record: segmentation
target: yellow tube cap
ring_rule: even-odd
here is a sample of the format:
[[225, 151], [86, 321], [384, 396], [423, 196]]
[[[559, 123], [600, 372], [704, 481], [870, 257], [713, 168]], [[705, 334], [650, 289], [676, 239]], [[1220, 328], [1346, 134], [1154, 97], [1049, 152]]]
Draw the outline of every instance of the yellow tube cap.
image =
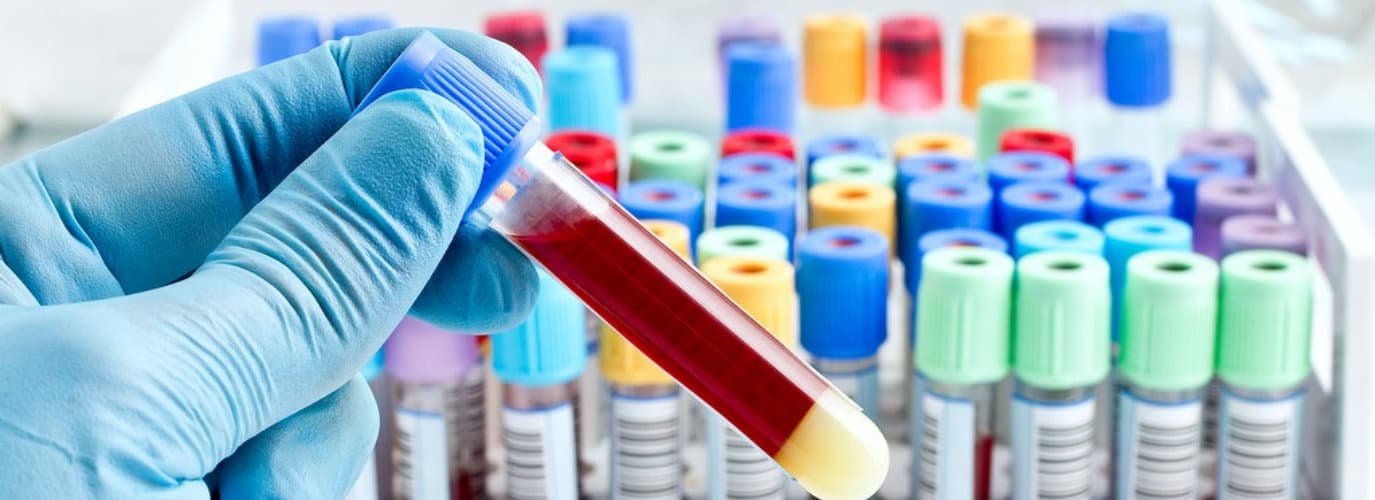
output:
[[[600, 340], [601, 352], [599, 356], [600, 367], [604, 377], [610, 383], [620, 385], [663, 385], [674, 384], [673, 379], [638, 349], [604, 322], [600, 329]], [[689, 231], [687, 227], [677, 222], [662, 220], [646, 220], [641, 223], [653, 234], [684, 259], [689, 259], [688, 253]]]
[[896, 159], [930, 153], [944, 153], [956, 156], [973, 158], [975, 149], [973, 142], [968, 138], [961, 135], [950, 133], [934, 132], [936, 133], [916, 133], [903, 136], [896, 141], [893, 148]]
[[805, 20], [803, 66], [805, 99], [813, 107], [836, 108], [862, 105], [867, 95], [867, 47], [866, 26], [863, 18], [855, 15], [835, 14], [812, 15]]
[[992, 13], [972, 16], [964, 23], [961, 101], [966, 108], [973, 109], [977, 107], [979, 90], [984, 84], [1005, 80], [1029, 80], [1033, 79], [1034, 49], [1034, 34], [1032, 22], [1026, 18], [1009, 14]]
[[884, 235], [890, 243], [894, 241], [896, 223], [895, 218], [895, 206], [896, 198], [894, 188], [852, 181], [833, 181], [816, 185], [809, 191], [810, 223], [812, 228], [844, 225], [863, 227], [872, 229]]
[[791, 348], [797, 345], [798, 338], [796, 328], [797, 316], [793, 267], [787, 262], [780, 259], [739, 256], [720, 256], [707, 261], [701, 267], [703, 274], [782, 343]]

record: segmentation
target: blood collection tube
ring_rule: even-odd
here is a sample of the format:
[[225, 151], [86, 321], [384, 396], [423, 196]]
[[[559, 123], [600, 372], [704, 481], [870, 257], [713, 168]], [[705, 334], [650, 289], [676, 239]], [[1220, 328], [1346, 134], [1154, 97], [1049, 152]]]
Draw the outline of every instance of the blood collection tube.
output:
[[1237, 159], [1225, 156], [1207, 155], [1191, 155], [1181, 157], [1166, 166], [1166, 187], [1172, 192], [1174, 200], [1173, 211], [1174, 218], [1193, 224], [1196, 208], [1196, 196], [1197, 186], [1204, 180], [1215, 177], [1239, 178], [1246, 176], [1244, 163]]
[[913, 265], [907, 258], [916, 242], [921, 237], [911, 233], [909, 218], [911, 202], [908, 190], [912, 184], [934, 179], [971, 184], [982, 183], [981, 170], [977, 164], [968, 158], [947, 153], [934, 152], [899, 157], [896, 167], [897, 172], [895, 187], [897, 198], [897, 236], [893, 244], [899, 256], [903, 258], [904, 266], [909, 269]]
[[829, 226], [848, 225], [865, 227], [875, 230], [891, 241], [895, 233], [895, 196], [891, 187], [852, 181], [834, 181], [817, 185], [809, 190], [810, 228], [814, 229]]
[[851, 226], [835, 226], [811, 231], [800, 243], [797, 285], [800, 315], [801, 345], [812, 357], [812, 364], [820, 373], [859, 404], [871, 420], [879, 421], [878, 351], [887, 338], [889, 273], [888, 264], [888, 240], [874, 230]]
[[319, 22], [315, 17], [302, 15], [267, 18], [260, 21], [257, 27], [257, 64], [261, 66], [307, 52], [322, 43]]
[[590, 13], [569, 17], [565, 23], [565, 45], [569, 47], [584, 45], [591, 45], [603, 47], [615, 53], [619, 70], [623, 103], [629, 104], [633, 98], [634, 80], [634, 56], [631, 42], [629, 21], [625, 16], [611, 13]]
[[[915, 273], [920, 266], [919, 251], [915, 243], [933, 231], [962, 228], [990, 230], [992, 226], [992, 193], [986, 184], [942, 177], [938, 177], [911, 184], [904, 194], [906, 210], [901, 216], [903, 225], [900, 231], [901, 237], [914, 243], [907, 248], [908, 254], [900, 254], [906, 270]], [[916, 287], [909, 287], [909, 292], [914, 292]]]
[[999, 152], [1016, 152], [1023, 151], [1048, 153], [1063, 159], [1070, 168], [1071, 178], [1075, 159], [1074, 152], [1074, 140], [1066, 134], [1051, 130], [1028, 128], [1010, 129], [1004, 132], [999, 141]]
[[1032, 79], [1034, 59], [1033, 26], [1029, 19], [1011, 14], [991, 13], [972, 16], [965, 20], [963, 31], [963, 46], [961, 89], [961, 102], [966, 109], [973, 110], [980, 105], [981, 89], [987, 84], [1003, 81], [1026, 81]]
[[750, 43], [777, 44], [781, 43], [781, 33], [777, 23], [773, 18], [753, 15], [743, 15], [724, 19], [717, 25], [717, 55], [719, 69], [723, 71], [727, 69], [726, 62], [728, 49], [739, 43]]
[[868, 88], [867, 53], [868, 47], [866, 22], [861, 16], [847, 14], [817, 14], [806, 17], [803, 38], [803, 96], [809, 112], [805, 122], [807, 129], [804, 138], [839, 132], [872, 132], [865, 113]]
[[887, 159], [858, 154], [838, 154], [819, 158], [809, 170], [808, 186], [814, 186], [822, 183], [836, 181], [849, 181], [866, 183], [879, 186], [892, 187], [895, 183], [896, 172], [892, 163]]
[[890, 118], [889, 137], [894, 138], [918, 125], [914, 119], [939, 111], [943, 102], [944, 71], [941, 27], [938, 20], [929, 16], [900, 15], [886, 18], [880, 23], [878, 46], [878, 103]]
[[1069, 179], [1070, 169], [1069, 163], [1060, 157], [1050, 153], [1031, 151], [997, 153], [986, 162], [988, 182], [995, 196], [999, 194], [1007, 187], [1020, 182], [1037, 182], [1044, 183], [1065, 182]]
[[1221, 248], [1224, 256], [1240, 251], [1260, 249], [1268, 249], [1286, 251], [1300, 255], [1307, 255], [1307, 236], [1304, 228], [1294, 223], [1283, 222], [1271, 216], [1259, 215], [1238, 215], [1227, 219], [1223, 222], [1221, 230]]
[[810, 492], [821, 497], [865, 497], [876, 491], [887, 471], [887, 446], [874, 423], [821, 377], [564, 160], [536, 140], [542, 133], [539, 121], [472, 62], [448, 48], [432, 34], [422, 34], [392, 66], [360, 106], [366, 106], [381, 95], [397, 89], [422, 88], [451, 99], [482, 125], [486, 163], [469, 215], [478, 223], [486, 222], [577, 294], [593, 311], [782, 466]]
[[1053, 88], [1059, 96], [1063, 126], [1073, 136], [1088, 144], [1090, 135], [1091, 105], [1100, 94], [1102, 49], [1098, 21], [1088, 16], [1060, 14], [1052, 16], [1038, 17], [1035, 21], [1035, 80]]
[[702, 232], [704, 226], [703, 217], [703, 193], [694, 186], [682, 182], [670, 180], [643, 180], [632, 182], [620, 192], [619, 201], [632, 216], [642, 220], [657, 219], [671, 220], [687, 226], [693, 239]]
[[393, 468], [392, 493], [397, 498], [420, 499], [465, 499], [483, 498], [487, 494], [483, 412], [480, 398], [475, 402], [468, 396], [476, 389], [469, 383], [473, 372], [481, 372], [475, 337], [442, 330], [420, 320], [408, 317], [403, 320], [388, 340], [384, 351], [386, 372], [395, 408], [391, 459]]
[[1042, 84], [1028, 81], [996, 81], [985, 85], [980, 89], [977, 113], [977, 132], [976, 136], [977, 158], [985, 162], [999, 151], [1003, 135], [1010, 130], [1033, 128], [1038, 129], [1054, 129], [1057, 125], [1057, 98], [1053, 89]]
[[383, 14], [371, 14], [342, 17], [335, 20], [332, 26], [331, 39], [338, 40], [345, 37], [362, 35], [367, 33], [389, 29], [395, 26], [391, 18]]
[[1003, 189], [996, 199], [994, 225], [998, 233], [1005, 239], [1010, 241], [1014, 239], [1016, 231], [1025, 224], [1048, 220], [1070, 220], [1077, 221], [1083, 219], [1085, 197], [1078, 189], [1064, 182], [1022, 182]]
[[[996, 385], [1008, 374], [1013, 261], [1004, 253], [980, 248], [953, 247], [934, 250], [925, 256], [920, 285], [915, 387], [912, 424], [912, 498], [946, 500], [964, 499], [987, 500], [991, 495], [991, 466], [994, 444], [992, 408]], [[971, 308], [980, 312], [970, 315]]]
[[591, 180], [608, 188], [613, 194], [618, 190], [617, 146], [613, 138], [596, 132], [581, 130], [565, 130], [548, 135], [545, 142], [550, 149], [561, 154]]
[[1105, 237], [1098, 228], [1078, 221], [1054, 220], [1023, 225], [1015, 234], [1014, 247], [1014, 256], [1019, 259], [1030, 254], [1048, 251], [1063, 253], [1079, 253], [1100, 256], [1104, 255]]
[[882, 142], [877, 137], [854, 134], [835, 134], [815, 138], [806, 145], [806, 162], [805, 166], [809, 168], [822, 158], [835, 155], [846, 154], [860, 155], [880, 159], [888, 159], [888, 153]]
[[718, 226], [703, 233], [696, 241], [696, 254], [699, 267], [712, 259], [723, 256], [746, 256], [791, 261], [790, 240], [776, 230], [755, 226]]
[[933, 133], [915, 133], [902, 136], [896, 139], [893, 145], [893, 152], [895, 157], [899, 162], [908, 157], [933, 153], [939, 153], [968, 158], [974, 156], [975, 150], [974, 144], [965, 136], [953, 133], [935, 132]]
[[619, 83], [615, 53], [600, 46], [572, 46], [548, 53], [543, 60], [544, 84], [547, 103], [546, 110], [549, 131], [556, 132], [572, 129], [587, 130], [603, 134], [623, 143], [626, 136], [626, 119], [618, 87]]
[[774, 230], [781, 234], [791, 243], [797, 236], [797, 192], [792, 186], [760, 181], [741, 181], [722, 187], [718, 192], [716, 198], [715, 225], [720, 226], [756, 226]]
[[1112, 293], [1114, 300], [1114, 324], [1113, 335], [1114, 341], [1118, 341], [1121, 311], [1125, 306], [1123, 289], [1128, 276], [1129, 262], [1137, 254], [1152, 250], [1169, 250], [1186, 251], [1192, 248], [1192, 231], [1189, 225], [1168, 217], [1146, 215], [1120, 218], [1101, 226], [1106, 238], [1104, 254], [1110, 265]]
[[722, 159], [718, 168], [718, 184], [722, 187], [739, 182], [765, 182], [794, 188], [798, 185], [796, 164], [789, 158], [772, 153], [743, 152], [728, 156]]
[[669, 179], [687, 183], [705, 192], [710, 167], [714, 156], [709, 142], [697, 135], [685, 132], [664, 130], [639, 133], [632, 137], [630, 143], [630, 155], [631, 161], [630, 180], [655, 179]]
[[1231, 255], [1221, 263], [1217, 372], [1222, 387], [1219, 409], [1217, 499], [1226, 500], [1250, 498], [1299, 499], [1299, 473], [1304, 403], [1304, 381], [1310, 374], [1309, 352], [1312, 306], [1312, 278], [1309, 264], [1301, 255], [1275, 250], [1248, 250]]
[[1100, 228], [1111, 221], [1122, 217], [1146, 215], [1170, 216], [1172, 210], [1173, 196], [1170, 191], [1147, 184], [1109, 184], [1096, 187], [1089, 193], [1089, 201], [1087, 213], [1088, 222]]
[[1236, 158], [1244, 163], [1247, 168], [1247, 174], [1252, 176], [1256, 175], [1256, 144], [1254, 138], [1245, 132], [1221, 130], [1198, 130], [1186, 134], [1181, 138], [1180, 155], [1184, 156], [1195, 155], [1212, 155]]
[[[1113, 111], [1111, 117], [1113, 126], [1101, 132], [1108, 136], [1093, 141], [1108, 151], [1131, 154], [1147, 159], [1153, 168], [1161, 169], [1168, 158], [1167, 133], [1167, 105], [1172, 93], [1172, 64], [1169, 22], [1163, 15], [1145, 12], [1130, 12], [1113, 16], [1107, 22], [1103, 53], [1104, 77], [1104, 94]], [[1158, 183], [1162, 173], [1157, 169], [1155, 177]]]
[[[386, 422], [380, 426], [384, 431], [379, 434], [377, 445], [374, 451], [369, 453], [368, 459], [358, 477], [345, 495], [343, 500], [377, 500], [386, 490], [381, 487], [379, 462], [385, 464], [390, 449], [382, 446], [383, 435], [389, 427]], [[382, 377], [383, 365], [383, 353], [379, 350], [360, 371], [372, 390], [380, 411], [384, 415], [387, 410], [384, 406], [386, 393], [384, 381]]]
[[726, 52], [727, 66], [729, 70], [726, 82], [725, 131], [760, 128], [791, 134], [797, 129], [795, 116], [798, 97], [797, 57], [790, 49], [776, 43], [735, 43]]
[[1017, 384], [1012, 402], [1013, 498], [1019, 500], [1054, 498], [1091, 498], [1096, 475], [1096, 387], [1109, 374], [1109, 305], [1108, 266], [1101, 256], [1077, 252], [1045, 251], [1024, 258], [1017, 262], [1014, 340], [1012, 348], [1012, 370]]
[[[738, 256], [722, 256], [703, 262], [702, 273], [776, 338], [782, 345], [793, 349], [798, 340], [795, 325], [797, 318], [796, 301], [793, 294], [794, 273], [790, 264], [783, 260]], [[759, 447], [745, 439], [735, 427], [730, 425], [714, 412], [709, 412], [706, 425], [708, 456], [708, 500], [749, 498], [754, 499], [784, 499], [787, 477]]]
[[1197, 188], [1195, 217], [1193, 222], [1194, 236], [1193, 242], [1195, 251], [1216, 259], [1221, 258], [1221, 225], [1230, 217], [1249, 214], [1275, 216], [1278, 208], [1278, 195], [1274, 188], [1263, 182], [1250, 178], [1214, 178], [1201, 182]]
[[545, 20], [542, 13], [535, 11], [513, 11], [490, 15], [484, 21], [483, 33], [488, 36], [509, 45], [527, 59], [538, 71], [542, 71], [541, 63], [549, 47]]
[[1131, 259], [1125, 285], [1120, 354], [1117, 365], [1116, 432], [1114, 463], [1114, 498], [1198, 498], [1200, 458], [1203, 431], [1202, 392], [1213, 375], [1218, 295], [1218, 269], [1211, 259], [1185, 251], [1152, 250]]
[[721, 157], [726, 158], [739, 154], [749, 152], [770, 153], [779, 155], [792, 160], [796, 159], [795, 147], [791, 138], [786, 134], [771, 130], [757, 129], [741, 129], [728, 133], [721, 143]]
[[1141, 184], [1151, 184], [1153, 175], [1149, 165], [1146, 161], [1136, 157], [1121, 155], [1094, 156], [1077, 164], [1074, 171], [1074, 184], [1085, 192], [1090, 192], [1098, 185], [1110, 183]]

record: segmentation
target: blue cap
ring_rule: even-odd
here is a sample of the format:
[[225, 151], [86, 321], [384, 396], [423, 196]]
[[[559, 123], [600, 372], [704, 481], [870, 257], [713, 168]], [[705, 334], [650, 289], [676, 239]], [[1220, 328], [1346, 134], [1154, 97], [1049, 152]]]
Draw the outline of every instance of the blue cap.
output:
[[807, 145], [806, 158], [809, 167], [818, 159], [827, 156], [842, 154], [857, 154], [881, 159], [888, 158], [888, 153], [883, 144], [875, 137], [861, 135], [835, 134], [816, 138]]
[[954, 178], [937, 178], [911, 184], [903, 194], [906, 210], [902, 215], [900, 235], [913, 244], [906, 247], [907, 252], [898, 254], [907, 269], [920, 266], [919, 256], [913, 252], [915, 243], [932, 231], [945, 229], [964, 228], [990, 230], [992, 223], [992, 194], [987, 185], [976, 182], [972, 183]]
[[1149, 163], [1145, 160], [1137, 157], [1122, 155], [1098, 156], [1078, 163], [1074, 170], [1074, 184], [1083, 191], [1088, 192], [1098, 185], [1106, 183], [1151, 184], [1153, 177]]
[[908, 236], [905, 219], [909, 212], [907, 194], [908, 187], [915, 183], [937, 178], [968, 183], [982, 183], [982, 173], [977, 163], [972, 159], [940, 152], [931, 152], [900, 158], [897, 162], [896, 189], [896, 205], [898, 222], [896, 239], [897, 255], [902, 256], [909, 255], [918, 237]]
[[1235, 157], [1209, 154], [1210, 155], [1189, 155], [1183, 156], [1172, 162], [1166, 168], [1166, 186], [1173, 195], [1174, 203], [1172, 211], [1175, 218], [1192, 224], [1197, 205], [1196, 200], [1197, 186], [1204, 180], [1215, 177], [1241, 178], [1247, 176], [1247, 168], [1244, 161]]
[[1173, 197], [1170, 191], [1147, 184], [1122, 184], [1118, 183], [1099, 186], [1090, 191], [1087, 218], [1090, 223], [1100, 227], [1117, 218], [1140, 215], [1150, 215], [1171, 216]]
[[775, 230], [782, 234], [791, 242], [795, 236], [797, 229], [797, 193], [795, 188], [776, 183], [756, 181], [741, 181], [723, 187], [717, 192], [716, 226], [720, 227], [741, 225], [763, 227]]
[[762, 181], [788, 186], [797, 186], [797, 167], [793, 160], [777, 154], [748, 152], [731, 155], [723, 159], [718, 168], [718, 183], [723, 186], [742, 181]]
[[889, 247], [887, 239], [881, 234], [871, 229], [852, 226], [831, 226], [810, 231], [799, 244], [799, 262], [796, 275], [800, 317], [800, 343], [806, 351], [819, 358], [852, 359], [874, 356], [886, 339], [887, 321], [888, 263]]
[[548, 106], [546, 114], [550, 131], [574, 129], [595, 131], [613, 138], [623, 138], [621, 127], [621, 100], [615, 54], [605, 48], [596, 46], [572, 46], [546, 54], [542, 62]]
[[566, 383], [578, 378], [585, 367], [587, 359], [585, 308], [582, 302], [562, 284], [543, 271], [539, 271], [539, 290], [533, 310], [526, 320], [513, 329], [490, 335], [490, 345], [494, 372], [500, 381], [527, 386], [540, 386]]
[[1025, 182], [1012, 185], [1003, 190], [998, 199], [996, 222], [998, 226], [998, 233], [1008, 240], [1012, 239], [1018, 229], [1025, 224], [1047, 220], [1082, 220], [1084, 211], [1085, 195], [1075, 187], [1063, 182]]
[[371, 381], [377, 378], [383, 372], [384, 358], [384, 354], [380, 348], [375, 354], [364, 366], [361, 371], [362, 374], [366, 380]]
[[394, 24], [391, 18], [383, 14], [373, 14], [339, 18], [333, 24], [331, 38], [336, 40], [351, 36], [356, 36], [368, 33], [392, 28]]
[[[1192, 251], [1192, 229], [1189, 225], [1169, 217], [1149, 215], [1119, 218], [1105, 225], [1103, 229], [1106, 236], [1104, 255], [1109, 264], [1113, 301], [1113, 319], [1116, 326], [1121, 302], [1122, 293], [1128, 270], [1127, 266], [1130, 259], [1137, 254], [1151, 250], [1169, 250]], [[1114, 325], [1113, 338], [1117, 338], [1117, 330]]]
[[630, 182], [619, 194], [619, 201], [630, 214], [641, 220], [660, 219], [673, 221], [682, 224], [688, 228], [693, 242], [703, 229], [703, 193], [694, 186], [680, 181], [668, 180], [642, 180]]
[[258, 23], [258, 32], [257, 61], [260, 66], [307, 52], [321, 43], [321, 37], [319, 23], [315, 17], [303, 16], [289, 16], [265, 19]]
[[749, 128], [761, 128], [791, 135], [795, 129], [795, 114], [799, 92], [797, 57], [787, 47], [774, 43], [737, 43], [727, 49], [726, 126], [727, 132]]
[[1102, 256], [1106, 239], [1100, 230], [1092, 226], [1076, 221], [1054, 220], [1027, 224], [1018, 229], [1015, 235], [1014, 251], [1017, 258], [1041, 251], [1056, 251], [1080, 253]]
[[1008, 248], [1006, 241], [994, 233], [980, 229], [960, 228], [962, 229], [947, 229], [932, 231], [918, 239], [916, 246], [916, 256], [911, 266], [904, 266], [906, 288], [909, 294], [914, 294], [918, 291], [921, 275], [921, 262], [927, 253], [940, 248], [956, 246], [984, 248], [1001, 252], [1006, 252]]
[[995, 194], [1008, 186], [1021, 182], [1068, 182], [1070, 166], [1062, 157], [1042, 152], [1028, 151], [999, 153], [988, 160], [988, 181]]
[[1148, 107], [1158, 105], [1168, 100], [1171, 94], [1172, 69], [1169, 24], [1167, 18], [1155, 13], [1136, 12], [1116, 15], [1108, 20], [1104, 45], [1104, 70], [1105, 96], [1111, 104], [1126, 107]]
[[396, 90], [423, 89], [449, 99], [476, 121], [483, 135], [484, 161], [482, 175], [467, 214], [480, 207], [504, 179], [507, 173], [543, 135], [542, 124], [522, 103], [471, 61], [451, 49], [431, 33], [427, 31], [420, 34], [393, 63], [355, 109], [355, 115], [383, 95]]
[[629, 22], [625, 16], [608, 13], [595, 13], [579, 15], [568, 18], [565, 25], [566, 39], [565, 46], [592, 45], [601, 46], [611, 51], [616, 55], [620, 78], [621, 101], [628, 104], [633, 96], [633, 55], [630, 34]]

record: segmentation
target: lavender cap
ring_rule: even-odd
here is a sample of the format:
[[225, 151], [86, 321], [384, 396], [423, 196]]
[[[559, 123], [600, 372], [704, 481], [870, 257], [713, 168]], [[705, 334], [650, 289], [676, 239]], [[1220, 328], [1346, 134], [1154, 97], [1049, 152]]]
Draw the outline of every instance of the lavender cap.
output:
[[1284, 222], [1268, 215], [1242, 215], [1228, 218], [1224, 221], [1221, 228], [1221, 247], [1224, 256], [1241, 251], [1259, 249], [1281, 250], [1302, 255], [1307, 254], [1307, 236], [1302, 227], [1296, 224]]
[[1194, 250], [1217, 260], [1221, 255], [1221, 227], [1224, 221], [1233, 216], [1248, 214], [1258, 214], [1274, 216], [1277, 210], [1278, 196], [1272, 187], [1260, 181], [1249, 178], [1211, 178], [1198, 185], [1197, 204], [1194, 220]]
[[438, 383], [454, 381], [464, 376], [468, 370], [474, 366], [479, 358], [477, 339], [473, 336], [445, 330], [423, 321], [408, 316], [402, 320], [384, 346], [384, 370], [390, 376], [402, 381], [416, 383]]
[[1256, 144], [1253, 138], [1247, 133], [1237, 131], [1205, 130], [1191, 132], [1183, 136], [1180, 149], [1181, 155], [1197, 155], [1202, 154], [1222, 156], [1237, 158], [1246, 164], [1248, 174], [1254, 176], [1256, 169]]
[[1064, 14], [1037, 18], [1035, 24], [1036, 55], [1035, 66], [1035, 79], [1052, 87], [1062, 99], [1071, 100], [1085, 99], [1096, 95], [1101, 77], [1100, 58], [1102, 51], [1097, 22], [1091, 18], [1070, 14]]

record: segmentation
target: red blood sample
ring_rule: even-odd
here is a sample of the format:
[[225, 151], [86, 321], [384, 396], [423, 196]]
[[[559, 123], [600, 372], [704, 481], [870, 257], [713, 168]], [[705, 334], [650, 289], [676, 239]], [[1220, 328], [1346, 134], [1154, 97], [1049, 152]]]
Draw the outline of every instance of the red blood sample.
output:
[[1027, 151], [1042, 152], [1059, 156], [1071, 165], [1070, 176], [1073, 177], [1074, 154], [1074, 146], [1072, 138], [1065, 134], [1049, 130], [1039, 129], [1012, 129], [1005, 132], [1000, 139], [1000, 152]]
[[487, 17], [484, 22], [484, 33], [490, 37], [510, 45], [527, 58], [537, 71], [541, 71], [541, 61], [548, 49], [548, 43], [544, 17], [540, 12], [532, 11], [517, 11], [495, 14]]
[[896, 16], [881, 22], [879, 36], [878, 87], [879, 101], [884, 109], [894, 112], [921, 112], [939, 108], [943, 98], [943, 69], [940, 25], [936, 19], [923, 16]]
[[989, 500], [991, 493], [991, 479], [993, 455], [995, 440], [992, 434], [983, 434], [976, 437], [974, 456], [974, 467], [973, 476], [975, 484], [973, 486], [973, 500]]
[[795, 161], [795, 148], [792, 139], [785, 134], [765, 129], [741, 129], [727, 135], [722, 143], [722, 158], [738, 153], [749, 152], [761, 152], [781, 155]]
[[605, 135], [590, 131], [576, 130], [563, 130], [549, 136], [545, 142], [550, 149], [562, 153], [566, 159], [592, 180], [609, 188], [613, 194], [617, 192], [617, 149], [613, 139]]

